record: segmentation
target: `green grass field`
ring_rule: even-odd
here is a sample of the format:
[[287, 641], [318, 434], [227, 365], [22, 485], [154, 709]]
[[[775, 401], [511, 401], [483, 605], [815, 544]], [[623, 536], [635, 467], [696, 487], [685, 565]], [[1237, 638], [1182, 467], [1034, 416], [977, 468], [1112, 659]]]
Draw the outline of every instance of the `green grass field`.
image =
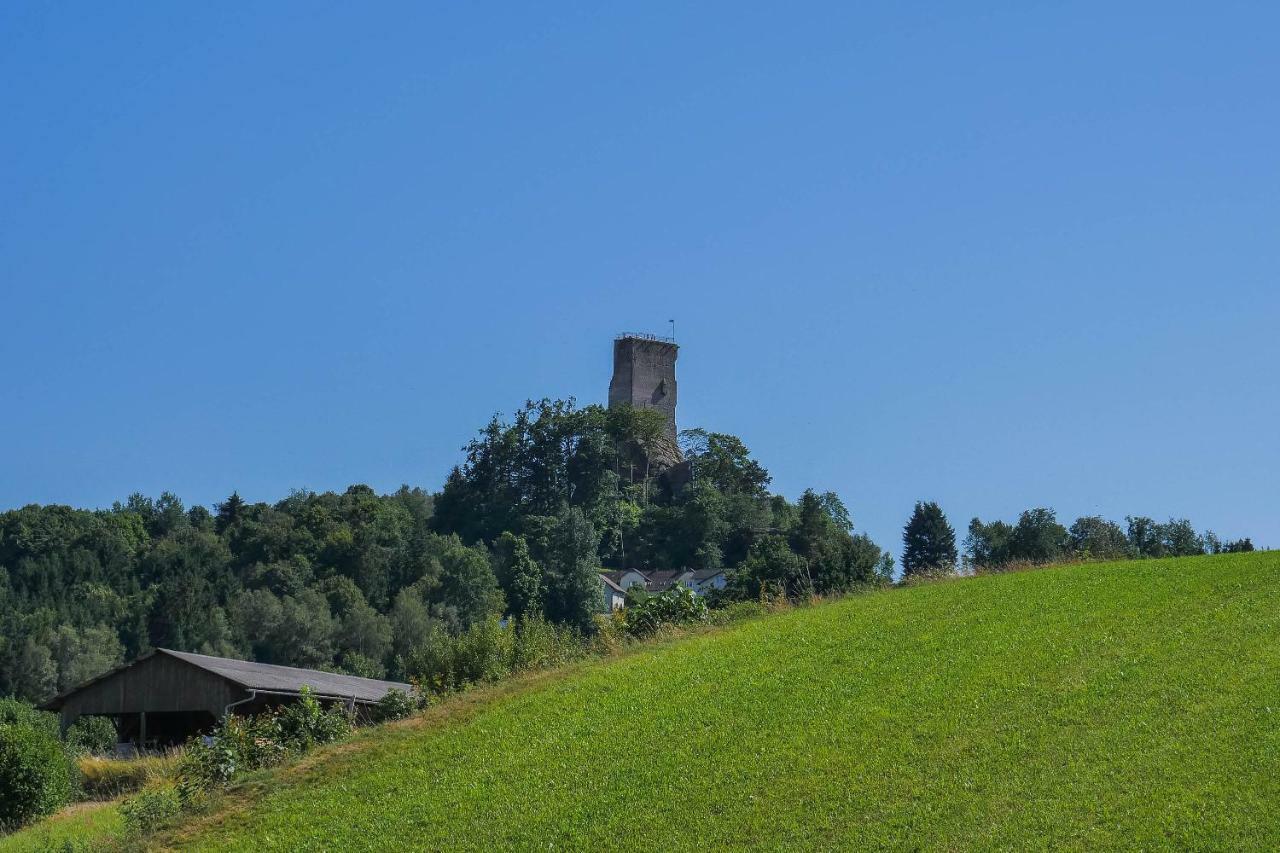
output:
[[781, 614], [581, 667], [481, 701], [466, 697], [452, 716], [381, 729], [245, 795], [231, 797], [227, 809], [163, 843], [203, 850], [587, 848], [674, 849], [737, 847], [1117, 848], [1190, 847], [1280, 848], [1280, 552], [1064, 567], [892, 590]]
[[45, 820], [9, 835], [0, 836], [0, 853], [44, 853], [69, 849], [80, 849], [92, 842], [107, 843], [121, 831], [122, 820], [114, 802], [87, 802], [73, 805]]

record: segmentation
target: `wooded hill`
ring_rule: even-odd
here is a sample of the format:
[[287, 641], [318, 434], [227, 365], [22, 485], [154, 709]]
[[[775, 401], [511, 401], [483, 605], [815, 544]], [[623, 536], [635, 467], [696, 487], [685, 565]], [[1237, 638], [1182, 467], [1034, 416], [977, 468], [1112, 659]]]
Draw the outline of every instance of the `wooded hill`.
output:
[[539, 616], [587, 632], [600, 599], [598, 568], [740, 567], [736, 595], [755, 596], [766, 585], [781, 591], [837, 592], [887, 579], [892, 563], [866, 536], [853, 534], [848, 513], [835, 495], [806, 492], [797, 504], [768, 492], [769, 474], [734, 436], [695, 430], [684, 435], [693, 481], [676, 490], [665, 486], [655, 472], [635, 472], [631, 448], [645, 445], [657, 428], [647, 412], [545, 400], [528, 404], [507, 423], [495, 417], [466, 448], [466, 457], [437, 494], [407, 486], [383, 496], [360, 484], [341, 493], [298, 491], [273, 504], [245, 502], [237, 493], [211, 508], [187, 506], [173, 493], [153, 499], [137, 494], [105, 511], [34, 505], [0, 514], [0, 692], [38, 701], [156, 646], [372, 676], [404, 677], [409, 653], [443, 631], [455, 633], [495, 615]]

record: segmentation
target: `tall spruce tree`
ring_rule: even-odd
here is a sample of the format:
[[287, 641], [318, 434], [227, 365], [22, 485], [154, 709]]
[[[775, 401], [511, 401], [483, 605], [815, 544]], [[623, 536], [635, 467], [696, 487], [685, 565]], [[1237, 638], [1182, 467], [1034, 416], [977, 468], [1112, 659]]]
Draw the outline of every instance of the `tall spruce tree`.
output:
[[938, 504], [934, 502], [917, 502], [912, 516], [905, 527], [903, 536], [904, 550], [902, 562], [904, 576], [954, 567], [957, 561], [957, 554], [954, 531]]

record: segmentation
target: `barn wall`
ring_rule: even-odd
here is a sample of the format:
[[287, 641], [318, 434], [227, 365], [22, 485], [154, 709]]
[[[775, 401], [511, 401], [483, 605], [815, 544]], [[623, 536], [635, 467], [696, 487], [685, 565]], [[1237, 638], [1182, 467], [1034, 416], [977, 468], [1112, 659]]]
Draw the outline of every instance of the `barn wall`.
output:
[[68, 723], [83, 714], [121, 714], [141, 712], [195, 711], [205, 710], [220, 718], [226, 705], [248, 695], [218, 676], [163, 654], [156, 654], [98, 682], [88, 686], [67, 697], [62, 709], [63, 721]]

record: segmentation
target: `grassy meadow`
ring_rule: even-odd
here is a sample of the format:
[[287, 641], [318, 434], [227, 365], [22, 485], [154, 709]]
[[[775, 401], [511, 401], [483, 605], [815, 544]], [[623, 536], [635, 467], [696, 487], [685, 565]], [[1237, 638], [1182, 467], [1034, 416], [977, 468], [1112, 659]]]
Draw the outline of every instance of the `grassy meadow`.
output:
[[78, 850], [113, 846], [112, 841], [122, 830], [122, 820], [114, 802], [82, 802], [68, 806], [53, 816], [8, 835], [0, 835], [0, 853], [45, 853], [49, 851]]
[[599, 849], [683, 849], [748, 846], [985, 848], [1280, 847], [1280, 552], [1057, 567], [890, 590], [776, 615], [458, 699], [421, 718], [381, 729], [229, 795], [222, 809], [160, 840], [162, 844], [199, 850], [588, 848]]

